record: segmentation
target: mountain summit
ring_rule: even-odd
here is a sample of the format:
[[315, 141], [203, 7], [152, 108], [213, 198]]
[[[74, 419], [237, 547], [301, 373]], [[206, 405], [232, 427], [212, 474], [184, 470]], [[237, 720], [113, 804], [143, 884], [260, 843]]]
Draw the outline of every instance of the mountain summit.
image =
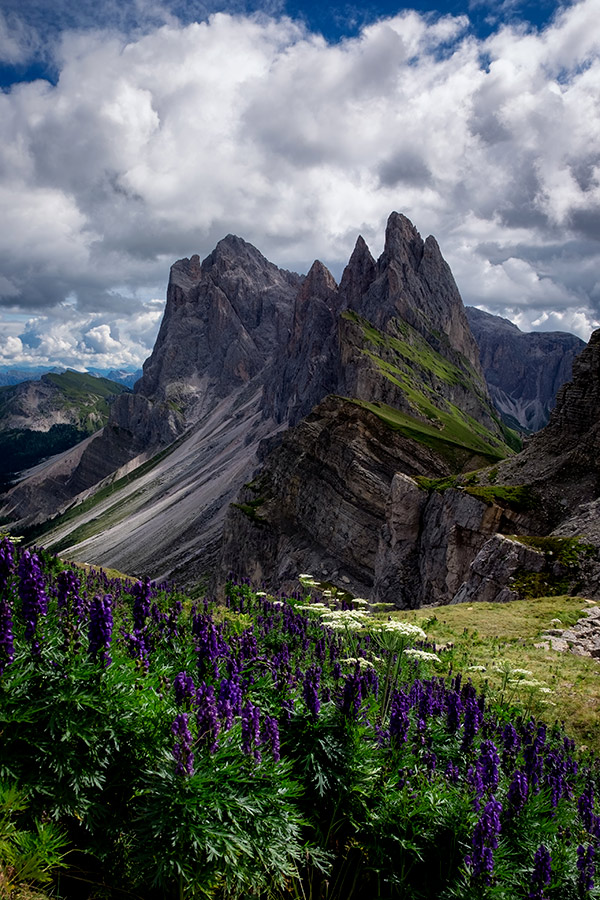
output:
[[[507, 509], [491, 516], [476, 504], [470, 511], [458, 501], [453, 514], [434, 501], [422, 509], [423, 486], [414, 479], [450, 478], [501, 460], [518, 449], [518, 439], [502, 422], [489, 397], [475, 343], [456, 284], [434, 238], [423, 239], [407, 217], [393, 212], [387, 224], [384, 251], [376, 261], [360, 235], [339, 285], [318, 259], [305, 277], [279, 269], [244, 239], [228, 234], [201, 263], [199, 256], [177, 261], [171, 268], [165, 313], [156, 344], [133, 393], [116, 398], [103, 431], [5, 494], [1, 516], [17, 530], [28, 529], [46, 544], [76, 559], [185, 583], [218, 582], [230, 572], [285, 585], [312, 566], [358, 591], [399, 598], [406, 605], [417, 605], [432, 594], [450, 599], [472, 555], [479, 549], [490, 529], [518, 530], [519, 524]], [[431, 564], [425, 593], [415, 582], [415, 559], [429, 546]], [[418, 537], [419, 523], [429, 521], [427, 537]], [[452, 514], [462, 517], [460, 529], [451, 525]], [[415, 519], [407, 526], [403, 509]]]

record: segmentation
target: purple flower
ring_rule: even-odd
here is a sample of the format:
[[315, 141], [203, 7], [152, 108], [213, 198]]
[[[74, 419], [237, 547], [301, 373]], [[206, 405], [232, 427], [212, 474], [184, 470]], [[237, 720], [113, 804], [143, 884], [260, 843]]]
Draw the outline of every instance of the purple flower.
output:
[[548, 850], [544, 845], [540, 845], [534, 857], [534, 867], [531, 880], [531, 890], [528, 895], [528, 900], [544, 900], [544, 890], [546, 886], [550, 884], [552, 876], [551, 856]]
[[507, 797], [509, 806], [508, 815], [516, 815], [524, 806], [527, 800], [529, 788], [527, 777], [524, 772], [517, 770], [513, 774], [513, 779], [509, 787]]
[[180, 671], [173, 681], [173, 686], [175, 697], [176, 706], [190, 705], [195, 696], [196, 691], [193, 678], [184, 671]]
[[472, 876], [480, 879], [486, 884], [490, 884], [494, 868], [493, 851], [498, 845], [498, 835], [501, 829], [500, 822], [501, 804], [493, 798], [486, 805], [480, 818], [475, 827], [472, 839], [472, 851], [465, 859], [466, 864], [470, 867]]
[[280, 740], [278, 722], [276, 718], [265, 715], [263, 729], [263, 734], [264, 742], [268, 744], [271, 748], [274, 761], [277, 762], [280, 760]]
[[254, 705], [251, 701], [247, 701], [242, 711], [242, 750], [247, 755], [252, 754], [258, 763], [261, 761], [261, 754], [258, 748], [261, 743], [260, 718], [260, 708]]
[[405, 743], [407, 739], [410, 722], [408, 714], [410, 707], [410, 703], [409, 698], [404, 691], [400, 690], [394, 692], [392, 699], [390, 715], [389, 732], [390, 736], [398, 744]]
[[580, 817], [584, 826], [589, 833], [592, 832], [594, 805], [594, 792], [592, 784], [588, 784], [582, 794], [579, 798], [577, 804]]
[[142, 630], [150, 613], [152, 594], [152, 588], [149, 580], [146, 576], [143, 581], [139, 581], [133, 588], [131, 592], [134, 599], [133, 606], [133, 615], [134, 631], [138, 631]]
[[499, 774], [498, 767], [500, 761], [496, 747], [491, 740], [485, 740], [481, 743], [480, 752], [480, 756], [477, 762], [477, 766], [481, 774], [481, 778], [485, 789], [488, 793], [494, 793], [498, 785], [499, 779]]
[[472, 745], [474, 737], [480, 729], [483, 718], [483, 714], [480, 705], [477, 700], [474, 690], [468, 693], [464, 703], [463, 730], [462, 750], [468, 749]]
[[97, 596], [93, 599], [90, 610], [90, 616], [88, 636], [89, 640], [88, 652], [90, 657], [94, 660], [99, 656], [105, 667], [109, 666], [112, 660], [108, 652], [110, 648], [113, 625], [112, 603], [110, 594], [103, 597]]
[[454, 761], [449, 760], [445, 768], [445, 776], [448, 781], [453, 784], [457, 784], [459, 780], [460, 775], [460, 771], [458, 765], [453, 762]]
[[6, 666], [11, 664], [14, 660], [14, 642], [12, 612], [8, 599], [4, 597], [0, 597], [0, 675], [2, 675]]
[[360, 671], [347, 675], [345, 681], [342, 695], [341, 706], [341, 711], [344, 716], [350, 718], [356, 718], [360, 709], [362, 698], [362, 681]]
[[22, 554], [19, 564], [19, 593], [23, 618], [25, 622], [25, 639], [31, 641], [33, 653], [39, 656], [40, 648], [36, 634], [39, 618], [47, 614], [48, 606], [48, 600], [45, 590], [45, 583], [37, 555], [26, 550]]
[[447, 722], [449, 731], [452, 733], [456, 732], [460, 726], [460, 722], [463, 705], [459, 693], [455, 691], [452, 691], [447, 698]]
[[320, 709], [320, 701], [318, 692], [320, 683], [321, 667], [313, 666], [308, 668], [304, 676], [303, 689], [303, 696], [306, 707], [313, 719], [317, 719]]
[[192, 751], [192, 736], [188, 724], [188, 715], [185, 713], [179, 713], [173, 722], [171, 730], [176, 739], [172, 752], [174, 758], [176, 762], [176, 774], [179, 776], [191, 776], [194, 772], [193, 766], [194, 760], [194, 755]]
[[213, 686], [202, 682], [196, 693], [195, 701], [196, 709], [196, 717], [198, 732], [198, 739], [204, 742], [208, 746], [210, 753], [214, 753], [218, 745], [218, 737], [220, 730], [220, 726], [214, 690]]
[[595, 867], [594, 864], [594, 848], [590, 843], [586, 849], [581, 844], [577, 850], [578, 885], [580, 890], [580, 894], [584, 895], [593, 890], [594, 886]]

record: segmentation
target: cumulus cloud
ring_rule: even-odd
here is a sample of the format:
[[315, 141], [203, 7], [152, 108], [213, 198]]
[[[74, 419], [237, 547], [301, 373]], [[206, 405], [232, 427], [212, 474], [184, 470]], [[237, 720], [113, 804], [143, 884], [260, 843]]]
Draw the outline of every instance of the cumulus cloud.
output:
[[81, 314], [69, 304], [64, 305], [51, 315], [33, 317], [25, 322], [7, 322], [0, 337], [0, 365], [8, 364], [26, 366], [37, 365], [106, 368], [118, 367], [137, 368], [142, 360], [148, 356], [154, 342], [164, 307], [164, 300], [151, 300], [137, 305], [135, 312], [126, 317], [117, 315], [111, 318], [110, 325], [105, 320], [106, 314]]
[[466, 301], [539, 328], [569, 327], [587, 339], [600, 311], [600, 33], [597, 28], [600, 0], [585, 0], [565, 9], [542, 31], [502, 25], [485, 41], [474, 36], [465, 17], [432, 18], [408, 11], [364, 27], [358, 36], [330, 44], [291, 19], [217, 13], [202, 22], [182, 25], [159, 4], [144, 4], [159, 26], [134, 35], [94, 29], [65, 32], [55, 53], [59, 81], [19, 84], [0, 96], [0, 198], [5, 215], [0, 236], [0, 309], [27, 312], [33, 322], [20, 334], [8, 323], [4, 335], [21, 340], [23, 357], [142, 361], [156, 332], [156, 308], [142, 299], [163, 295], [170, 262], [179, 257], [207, 253], [226, 232], [242, 234], [277, 264], [304, 272], [317, 255], [339, 276], [360, 231], [376, 254], [381, 251], [386, 217], [393, 208], [408, 214], [423, 234], [435, 233]]

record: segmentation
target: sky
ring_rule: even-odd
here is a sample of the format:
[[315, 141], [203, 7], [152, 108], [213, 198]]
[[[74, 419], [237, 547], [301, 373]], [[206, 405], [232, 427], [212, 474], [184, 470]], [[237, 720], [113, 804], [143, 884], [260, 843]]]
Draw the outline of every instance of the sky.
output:
[[600, 0], [565, 3], [475, 0], [377, 4], [171, 0], [0, 0], [0, 364], [136, 368], [150, 354], [163, 311], [170, 264], [197, 252], [203, 259], [228, 232], [243, 236], [278, 266], [303, 273], [319, 257], [338, 279], [360, 233], [376, 257], [382, 252], [386, 219], [394, 209], [408, 216], [423, 236], [435, 235], [466, 303], [512, 319], [524, 330], [569, 330], [587, 340], [600, 319]]

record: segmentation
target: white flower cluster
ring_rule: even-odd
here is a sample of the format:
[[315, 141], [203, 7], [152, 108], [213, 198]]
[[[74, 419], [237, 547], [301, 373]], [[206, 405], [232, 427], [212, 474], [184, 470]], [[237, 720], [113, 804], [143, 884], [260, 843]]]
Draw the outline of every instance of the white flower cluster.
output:
[[473, 671], [482, 672], [486, 671], [486, 667], [483, 665], [473, 665], [468, 667], [467, 671]]
[[322, 619], [323, 623], [334, 630], [358, 630], [364, 627], [365, 623], [366, 613], [361, 610], [328, 610], [322, 613]]
[[412, 623], [397, 621], [389, 621], [388, 622], [378, 623], [372, 630], [376, 633], [387, 633], [391, 632], [414, 640], [425, 640], [427, 636], [425, 632], [418, 626]]
[[405, 655], [417, 660], [427, 662], [440, 662], [439, 657], [434, 653], [421, 650], [414, 648], [407, 648], [403, 651]]
[[351, 658], [341, 659], [339, 662], [343, 664], [356, 665], [357, 662], [361, 668], [374, 668], [374, 664], [370, 661], [362, 657], [357, 658]]

